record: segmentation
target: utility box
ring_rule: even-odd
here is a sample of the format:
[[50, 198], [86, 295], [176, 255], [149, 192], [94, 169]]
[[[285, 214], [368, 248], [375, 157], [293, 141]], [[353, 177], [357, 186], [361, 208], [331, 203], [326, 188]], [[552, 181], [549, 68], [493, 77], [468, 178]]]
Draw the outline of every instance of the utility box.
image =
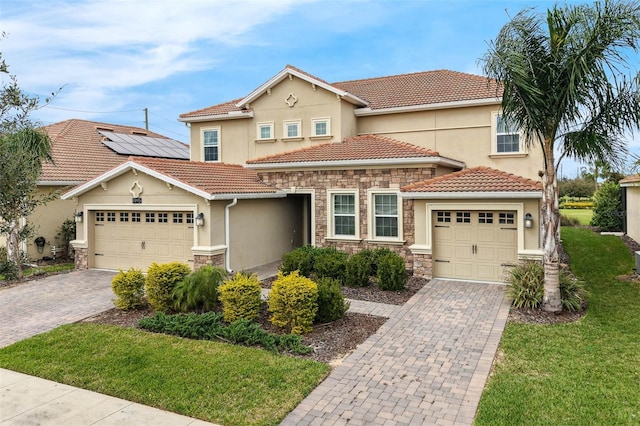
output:
[[636, 251], [635, 253], [636, 271], [637, 274], [640, 274], [640, 251]]

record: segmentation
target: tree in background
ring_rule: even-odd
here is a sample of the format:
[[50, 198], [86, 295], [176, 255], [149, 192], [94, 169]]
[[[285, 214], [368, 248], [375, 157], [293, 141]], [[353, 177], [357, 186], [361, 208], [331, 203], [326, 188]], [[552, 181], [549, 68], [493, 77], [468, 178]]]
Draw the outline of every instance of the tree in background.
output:
[[595, 189], [594, 180], [589, 177], [578, 177], [580, 178], [568, 179], [562, 179], [558, 181], [559, 196], [562, 197], [589, 198], [593, 196]]
[[504, 120], [520, 127], [527, 146], [540, 145], [544, 160], [541, 173], [543, 189], [541, 208], [541, 228], [544, 263], [544, 288], [543, 309], [554, 312], [562, 310], [559, 283], [559, 245], [558, 168], [563, 158], [568, 157], [592, 164], [597, 160], [616, 164], [626, 152], [625, 132], [640, 125], [640, 94], [638, 89], [639, 77], [631, 67], [625, 55], [627, 49], [638, 51], [640, 36], [640, 2], [605, 0], [588, 5], [556, 5], [544, 14], [538, 14], [532, 9], [524, 9], [503, 27], [482, 60], [483, 68], [487, 76], [502, 83], [502, 107]]
[[595, 205], [594, 203], [593, 214], [590, 225], [599, 227], [601, 231], [610, 232], [622, 231], [623, 227], [623, 219], [622, 196], [620, 185], [616, 182], [611, 181], [607, 181], [600, 186], [594, 197]]
[[[0, 51], [0, 77], [3, 81], [0, 90], [0, 166], [0, 227], [0, 234], [7, 237], [7, 260], [16, 266], [18, 279], [22, 277], [21, 264], [23, 260], [22, 241], [32, 235], [33, 229], [23, 220], [32, 213], [36, 206], [43, 204], [54, 198], [54, 194], [36, 194], [37, 184], [41, 173], [43, 161], [51, 161], [51, 147], [50, 140], [46, 133], [42, 132], [30, 118], [30, 113], [40, 107], [39, 98], [29, 96], [21, 90], [14, 75], [10, 74]], [[5, 37], [4, 32], [0, 38]]]

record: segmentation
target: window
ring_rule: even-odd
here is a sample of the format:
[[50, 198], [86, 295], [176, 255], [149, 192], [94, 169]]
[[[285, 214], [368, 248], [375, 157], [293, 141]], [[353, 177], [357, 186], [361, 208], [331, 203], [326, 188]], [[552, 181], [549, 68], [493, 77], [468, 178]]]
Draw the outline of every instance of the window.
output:
[[186, 223], [189, 224], [193, 224], [194, 222], [194, 214], [192, 213], [187, 213], [186, 216]]
[[116, 220], [116, 213], [114, 212], [107, 212], [107, 222], [115, 222]]
[[299, 119], [295, 121], [284, 121], [284, 129], [283, 134], [284, 132], [283, 138], [297, 138], [301, 137], [301, 123]]
[[138, 212], [134, 212], [132, 213], [131, 214], [131, 221], [134, 222], [141, 222], [141, 214]]
[[502, 115], [496, 114], [496, 153], [516, 153], [520, 152], [519, 133], [517, 127], [503, 119]]
[[204, 157], [204, 161], [219, 161], [219, 154], [220, 132], [219, 127], [214, 129], [208, 129], [203, 131], [203, 141]]
[[478, 215], [478, 222], [481, 224], [493, 224], [493, 213], [489, 212], [479, 212]]
[[158, 223], [168, 223], [168, 213], [158, 213]]
[[154, 223], [155, 221], [155, 213], [146, 213], [145, 216], [145, 222], [148, 223]]
[[173, 213], [173, 223], [183, 223], [183, 214], [181, 213]]
[[439, 223], [450, 223], [451, 221], [451, 212], [445, 211], [440, 211], [436, 212], [436, 221]]
[[96, 222], [104, 222], [104, 212], [96, 212]]
[[356, 212], [358, 212], [356, 194], [352, 192], [350, 193], [341, 193], [331, 193], [330, 195], [332, 215], [332, 224], [331, 235], [338, 237], [357, 237], [357, 223]]
[[320, 119], [312, 119], [312, 136], [330, 136], [330, 120], [327, 118], [322, 118]]
[[514, 224], [515, 222], [515, 214], [513, 213], [499, 213], [499, 224]]
[[120, 215], [120, 222], [129, 222], [129, 213], [123, 212], [121, 212]]
[[374, 224], [374, 238], [396, 238], [399, 236], [398, 217], [398, 196], [395, 194], [374, 194], [373, 198]]
[[273, 122], [266, 122], [264, 123], [258, 123], [257, 126], [257, 139], [260, 140], [273, 139], [274, 137], [274, 127]]
[[456, 222], [459, 223], [470, 223], [471, 221], [471, 213], [469, 212], [456, 212]]

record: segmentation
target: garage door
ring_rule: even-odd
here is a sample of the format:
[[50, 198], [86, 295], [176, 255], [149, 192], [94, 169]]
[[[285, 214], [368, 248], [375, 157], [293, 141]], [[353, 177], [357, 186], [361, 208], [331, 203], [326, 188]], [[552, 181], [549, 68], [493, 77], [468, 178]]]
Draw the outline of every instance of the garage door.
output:
[[193, 264], [193, 257], [192, 253], [194, 229], [192, 212], [169, 212], [96, 211], [92, 213], [94, 233], [93, 267], [107, 269], [126, 269], [133, 267], [145, 270], [152, 262], [163, 263], [177, 261]]
[[504, 281], [505, 269], [517, 263], [517, 219], [515, 211], [433, 211], [433, 257], [434, 277], [487, 281]]

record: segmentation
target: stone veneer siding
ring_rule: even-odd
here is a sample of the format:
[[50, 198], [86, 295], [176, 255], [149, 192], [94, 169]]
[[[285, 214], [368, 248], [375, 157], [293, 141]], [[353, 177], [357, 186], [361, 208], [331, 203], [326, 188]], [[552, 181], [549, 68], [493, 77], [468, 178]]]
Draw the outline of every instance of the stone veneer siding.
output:
[[74, 259], [75, 269], [79, 270], [83, 270], [88, 269], [88, 248], [76, 248], [75, 251]]
[[[414, 200], [402, 199], [403, 217], [403, 244], [384, 242], [367, 241], [368, 237], [368, 225], [370, 213], [367, 203], [367, 189], [398, 189], [402, 186], [432, 178], [434, 174], [434, 168], [388, 168], [386, 169], [287, 171], [258, 171], [258, 175], [263, 182], [281, 189], [288, 189], [292, 187], [299, 189], [315, 189], [315, 241], [317, 246], [333, 246], [352, 254], [366, 248], [374, 249], [380, 247], [386, 247], [399, 253], [405, 260], [408, 269], [413, 269], [413, 256], [409, 248], [415, 241], [414, 214], [413, 210]], [[327, 193], [328, 189], [358, 189], [360, 210], [359, 223], [361, 241], [357, 242], [345, 241], [327, 240]]]
[[197, 270], [202, 267], [206, 265], [219, 266], [224, 268], [225, 256], [224, 254], [220, 254], [216, 255], [194, 255], [194, 270]]

